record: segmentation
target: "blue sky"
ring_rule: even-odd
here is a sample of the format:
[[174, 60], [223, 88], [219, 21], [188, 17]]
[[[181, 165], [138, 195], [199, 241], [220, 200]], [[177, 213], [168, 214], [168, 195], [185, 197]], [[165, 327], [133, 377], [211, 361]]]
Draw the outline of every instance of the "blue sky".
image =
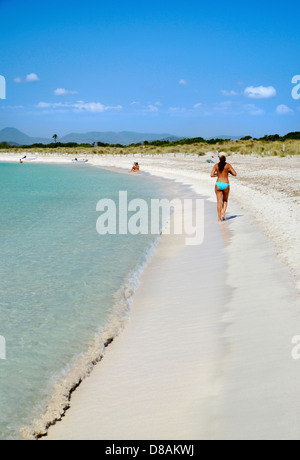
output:
[[104, 131], [130, 131], [166, 133], [182, 136], [252, 135], [257, 136], [273, 133], [283, 134], [299, 129], [300, 101], [292, 98], [292, 77], [300, 74], [299, 2], [255, 1], [245, 3], [234, 1], [223, 2], [174, 1], [78, 1], [52, 0], [52, 2], [0, 0], [1, 27], [0, 72], [6, 79], [6, 100], [0, 100], [0, 129], [9, 126], [15, 127], [33, 136], [51, 137], [54, 132], [61, 136], [71, 132]]

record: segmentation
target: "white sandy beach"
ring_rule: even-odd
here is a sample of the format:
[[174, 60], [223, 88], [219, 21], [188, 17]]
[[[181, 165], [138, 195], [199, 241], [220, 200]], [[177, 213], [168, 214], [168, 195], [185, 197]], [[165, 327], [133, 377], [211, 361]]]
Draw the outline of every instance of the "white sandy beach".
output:
[[[213, 180], [208, 176], [213, 165], [205, 163], [205, 159], [179, 155], [166, 157], [135, 157], [143, 171], [190, 185], [196, 194], [206, 197], [205, 212], [205, 239], [201, 246], [187, 247], [183, 237], [163, 236], [157, 252], [142, 276], [133, 303], [131, 317], [125, 329], [107, 349], [105, 357], [72, 396], [70, 408], [61, 422], [50, 428], [47, 439], [128, 439], [299, 439], [300, 425], [300, 362], [292, 359], [292, 338], [300, 334], [300, 313], [299, 200], [300, 158], [263, 158], [232, 156], [230, 160], [239, 176], [231, 180], [232, 188], [228, 212], [229, 220], [221, 225], [217, 224]], [[89, 163], [96, 166], [130, 168], [133, 157], [95, 156], [89, 157]], [[67, 157], [45, 156], [38, 161], [71, 162]], [[0, 161], [12, 158], [1, 153]]]

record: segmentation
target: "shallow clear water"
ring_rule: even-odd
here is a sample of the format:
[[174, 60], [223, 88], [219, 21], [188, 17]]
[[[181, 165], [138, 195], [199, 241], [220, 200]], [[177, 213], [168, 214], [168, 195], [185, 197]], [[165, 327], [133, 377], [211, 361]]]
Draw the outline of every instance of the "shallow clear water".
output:
[[128, 190], [128, 199], [139, 198], [149, 199], [166, 196], [163, 185], [150, 179], [111, 172], [83, 165], [0, 164], [0, 255], [0, 336], [5, 337], [7, 360], [0, 360], [0, 439], [20, 438], [19, 429], [31, 421], [46, 399], [50, 384], [74, 358], [89, 348], [97, 331], [108, 321], [117, 299], [116, 294], [142, 262], [148, 248], [153, 243], [154, 237], [150, 235], [99, 236], [96, 230], [96, 222], [99, 215], [96, 211], [96, 203], [103, 198], [117, 199], [120, 190]]

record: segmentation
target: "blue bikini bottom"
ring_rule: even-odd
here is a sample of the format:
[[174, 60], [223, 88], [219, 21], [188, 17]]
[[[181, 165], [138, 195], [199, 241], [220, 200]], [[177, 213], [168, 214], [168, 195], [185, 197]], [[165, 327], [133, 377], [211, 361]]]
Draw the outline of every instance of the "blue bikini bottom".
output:
[[222, 191], [226, 190], [229, 186], [230, 185], [229, 183], [217, 182], [216, 184], [221, 191]]

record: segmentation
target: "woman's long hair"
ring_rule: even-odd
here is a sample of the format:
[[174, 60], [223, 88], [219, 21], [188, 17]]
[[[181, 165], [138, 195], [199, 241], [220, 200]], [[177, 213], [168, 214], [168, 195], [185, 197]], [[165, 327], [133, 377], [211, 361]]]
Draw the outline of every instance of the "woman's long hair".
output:
[[221, 173], [224, 169], [226, 164], [226, 157], [224, 156], [223, 155], [220, 159], [219, 166], [218, 164], [219, 170]]

